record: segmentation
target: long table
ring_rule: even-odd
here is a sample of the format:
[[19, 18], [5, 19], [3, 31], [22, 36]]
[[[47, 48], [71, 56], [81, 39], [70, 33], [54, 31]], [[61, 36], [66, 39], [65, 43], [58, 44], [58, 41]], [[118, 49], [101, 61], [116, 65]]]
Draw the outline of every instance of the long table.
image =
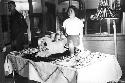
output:
[[31, 60], [27, 59], [25, 59], [19, 56], [9, 55], [6, 57], [5, 66], [5, 71], [8, 71], [10, 75], [13, 71], [13, 70], [17, 71], [18, 74], [24, 77], [28, 77], [30, 81], [31, 80], [38, 81], [38, 82], [45, 83], [76, 83], [76, 71], [73, 69], [65, 67], [58, 66], [48, 62], [42, 62], [44, 61], [39, 62], [35, 62]]
[[31, 80], [37, 81], [43, 83], [106, 83], [110, 81], [113, 81], [118, 82], [122, 75], [122, 72], [119, 64], [115, 56], [113, 55], [109, 55], [105, 58], [102, 60], [95, 63], [89, 65], [85, 67], [78, 68], [78, 69], [67, 67], [62, 66], [54, 64], [47, 62], [39, 61], [41, 62], [35, 62], [31, 60], [27, 59], [25, 59], [19, 56], [9, 55], [6, 57], [5, 66], [5, 71], [9, 71], [7, 72], [12, 73], [13, 70], [17, 71], [20, 75], [24, 77], [28, 77]]

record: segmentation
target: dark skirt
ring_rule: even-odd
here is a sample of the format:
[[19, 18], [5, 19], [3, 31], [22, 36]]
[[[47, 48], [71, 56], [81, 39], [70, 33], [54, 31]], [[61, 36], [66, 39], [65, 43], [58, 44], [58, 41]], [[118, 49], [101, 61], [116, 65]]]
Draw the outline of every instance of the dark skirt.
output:
[[72, 40], [73, 44], [75, 47], [79, 45], [80, 43], [80, 39], [79, 35], [68, 35], [67, 38], [67, 44], [71, 43]]

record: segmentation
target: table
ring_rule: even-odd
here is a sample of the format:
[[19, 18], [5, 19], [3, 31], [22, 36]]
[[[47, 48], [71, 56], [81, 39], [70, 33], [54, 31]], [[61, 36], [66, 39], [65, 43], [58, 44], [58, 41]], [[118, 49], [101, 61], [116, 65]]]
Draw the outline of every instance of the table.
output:
[[[13, 69], [18, 70], [18, 73], [23, 76], [25, 77], [25, 76], [29, 78], [30, 80], [34, 80], [43, 83], [76, 83], [106, 83], [110, 81], [113, 81], [118, 82], [122, 75], [122, 72], [119, 64], [115, 56], [115, 55], [106, 54], [102, 54], [108, 57], [103, 58], [102, 60], [98, 61], [92, 63], [87, 66], [75, 69], [68, 67], [61, 66], [47, 62], [34, 62], [30, 60], [22, 58], [22, 57], [12, 55], [8, 55], [6, 58], [6, 62], [8, 63], [5, 63], [6, 65], [9, 64], [9, 69], [7, 70], [5, 67], [5, 71], [8, 71], [11, 73]], [[26, 72], [28, 72], [27, 74], [26, 76]], [[21, 69], [23, 70], [20, 70]]]
[[28, 77], [30, 81], [31, 80], [38, 81], [38, 82], [45, 83], [76, 83], [76, 78], [75, 74], [76, 76], [76, 71], [73, 70], [68, 68], [55, 65], [48, 62], [34, 62], [28, 59], [25, 59], [19, 56], [9, 55], [6, 57], [5, 66], [6, 64], [5, 69], [5, 71], [8, 71], [10, 75], [13, 71], [13, 70], [17, 71], [18, 74], [24, 77]]

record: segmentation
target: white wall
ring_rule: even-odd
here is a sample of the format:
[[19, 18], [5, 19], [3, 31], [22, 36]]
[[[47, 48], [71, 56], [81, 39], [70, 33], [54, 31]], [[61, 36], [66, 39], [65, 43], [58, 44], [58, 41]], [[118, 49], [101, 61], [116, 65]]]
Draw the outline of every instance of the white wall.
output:
[[[83, 4], [84, 2], [85, 4], [86, 9], [95, 9], [99, 6], [98, 5], [99, 0], [82, 0]], [[59, 13], [62, 9], [63, 8], [68, 7], [65, 2], [65, 5], [64, 2], [62, 5], [58, 7]]]
[[85, 5], [86, 9], [95, 9], [99, 6], [98, 5], [99, 0], [82, 0], [84, 2], [85, 1]]

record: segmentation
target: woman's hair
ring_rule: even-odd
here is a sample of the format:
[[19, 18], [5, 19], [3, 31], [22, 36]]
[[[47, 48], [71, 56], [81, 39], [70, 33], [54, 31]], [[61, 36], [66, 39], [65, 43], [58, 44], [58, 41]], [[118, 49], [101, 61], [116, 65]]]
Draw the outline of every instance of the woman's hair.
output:
[[78, 10], [75, 6], [71, 5], [72, 6], [69, 6], [67, 10], [67, 15], [69, 11], [69, 9], [73, 9], [75, 13], [75, 16], [79, 16], [77, 15], [78, 11]]
[[15, 6], [16, 8], [16, 5], [14, 1], [10, 1], [9, 0], [8, 5], [11, 4]]

